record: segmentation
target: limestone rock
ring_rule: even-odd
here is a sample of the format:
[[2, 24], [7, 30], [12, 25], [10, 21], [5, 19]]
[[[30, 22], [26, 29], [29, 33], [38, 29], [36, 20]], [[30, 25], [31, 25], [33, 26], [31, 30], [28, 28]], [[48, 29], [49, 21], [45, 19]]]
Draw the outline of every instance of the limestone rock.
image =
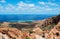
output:
[[23, 39], [21, 38], [22, 34], [21, 31], [15, 28], [0, 28], [0, 38], [3, 39], [3, 38], [6, 39]]

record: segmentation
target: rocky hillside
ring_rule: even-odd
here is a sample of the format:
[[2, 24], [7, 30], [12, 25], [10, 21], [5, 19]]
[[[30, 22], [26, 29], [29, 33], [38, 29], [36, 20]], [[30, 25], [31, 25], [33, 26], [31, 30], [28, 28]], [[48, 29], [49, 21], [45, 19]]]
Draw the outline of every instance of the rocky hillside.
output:
[[37, 26], [41, 28], [43, 28], [43, 31], [45, 27], [46, 29], [49, 28], [53, 28], [60, 20], [60, 15], [58, 15], [47, 19], [41, 20], [34, 22], [36, 25], [34, 26]]
[[35, 27], [32, 31], [34, 32], [31, 33], [24, 31], [19, 30], [15, 28], [0, 28], [0, 39], [60, 39], [60, 22], [52, 29], [50, 30], [52, 31], [44, 30], [46, 31], [41, 30], [39, 27]]
[[[60, 15], [58, 15], [47, 19], [41, 20], [30, 22], [20, 22], [22, 23], [18, 22], [1, 22], [0, 24], [0, 28], [1, 26], [4, 27], [12, 27], [20, 29], [24, 29], [22, 30], [26, 29], [24, 30], [29, 30], [33, 28], [38, 26], [39, 27], [44, 30], [46, 29], [50, 29], [54, 27], [60, 20]], [[52, 27], [51, 28], [51, 26], [52, 26]]]
[[[2, 22], [0, 23], [0, 39], [60, 39], [60, 15], [52, 17], [44, 20], [40, 20], [40, 21], [34, 21], [34, 22], [30, 22], [30, 23], [29, 22], [23, 22], [23, 23], [14, 22], [12, 23], [12, 22]], [[28, 30], [28, 32], [24, 31], [20, 29], [24, 29], [25, 28], [25, 30], [27, 29]], [[29, 29], [29, 30], [28, 29]]]
[[60, 15], [59, 15], [52, 17], [44, 20], [40, 20], [33, 23], [40, 24], [39, 26], [47, 26], [53, 24], [57, 24], [60, 20]]

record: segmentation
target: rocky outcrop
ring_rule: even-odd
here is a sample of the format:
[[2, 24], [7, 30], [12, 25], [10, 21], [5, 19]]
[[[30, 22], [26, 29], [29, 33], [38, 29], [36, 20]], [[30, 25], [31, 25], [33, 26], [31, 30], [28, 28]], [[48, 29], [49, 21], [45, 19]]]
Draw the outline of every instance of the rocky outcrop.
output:
[[21, 31], [15, 28], [10, 28], [4, 27], [6, 28], [0, 28], [0, 39], [28, 39], [26, 38], [33, 39], [60, 39], [60, 22], [52, 29], [51, 30], [51, 31], [46, 30], [44, 31], [39, 28], [40, 27], [36, 27], [33, 29], [33, 33], [29, 33], [24, 31]]
[[38, 27], [35, 27], [33, 30], [34, 33], [35, 31], [35, 33], [40, 35], [44, 32]]
[[[18, 30], [19, 29], [13, 28], [0, 28], [0, 39], [28, 39], [26, 38], [35, 39], [46, 39], [45, 34], [43, 34], [44, 32], [43, 31], [38, 28], [35, 29], [39, 31], [37, 34], [35, 30], [33, 31], [36, 33], [31, 33], [31, 34], [27, 32]], [[41, 31], [42, 33], [39, 32]], [[44, 35], [44, 36], [43, 37], [43, 35]]]
[[48, 37], [46, 38], [53, 39], [60, 39], [60, 22], [52, 29], [51, 30], [49, 33]]
[[23, 39], [21, 38], [22, 34], [21, 31], [15, 28], [0, 28], [0, 39]]
[[35, 23], [35, 26], [39, 26], [40, 28], [43, 27], [41, 28], [45, 27], [54, 25], [55, 26], [60, 20], [60, 15], [56, 16], [46, 19], [38, 21], [33, 22]]
[[34, 28], [33, 30], [37, 38], [38, 39], [38, 38], [41, 39], [47, 39], [47, 37], [49, 33], [49, 31], [47, 30], [44, 31], [42, 30], [38, 27]]

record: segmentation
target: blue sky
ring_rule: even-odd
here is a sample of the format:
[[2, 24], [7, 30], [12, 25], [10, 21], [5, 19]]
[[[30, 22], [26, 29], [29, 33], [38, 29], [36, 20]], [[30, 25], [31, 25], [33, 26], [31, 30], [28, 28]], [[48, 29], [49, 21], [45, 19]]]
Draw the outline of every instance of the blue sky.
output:
[[0, 0], [0, 14], [60, 14], [60, 0]]

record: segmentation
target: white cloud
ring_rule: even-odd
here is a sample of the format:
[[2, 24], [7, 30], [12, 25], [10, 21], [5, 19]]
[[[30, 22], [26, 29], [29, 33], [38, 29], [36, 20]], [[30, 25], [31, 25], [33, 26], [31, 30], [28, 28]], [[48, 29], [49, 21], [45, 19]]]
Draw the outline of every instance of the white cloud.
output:
[[18, 10], [22, 11], [21, 10], [23, 11], [24, 9], [25, 11], [33, 8], [34, 6], [35, 8], [35, 4], [28, 4], [21, 1], [17, 4], [17, 6], [16, 10], [20, 11]]
[[7, 1], [3, 0], [0, 0], [1, 3], [5, 3]]
[[17, 5], [21, 7], [28, 5], [22, 1], [20, 1]]
[[58, 4], [50, 2], [38, 2], [38, 4], [45, 5], [47, 5], [50, 6], [48, 5], [53, 6], [58, 6]]
[[34, 7], [36, 5], [32, 4], [29, 4], [25, 3], [22, 1], [20, 1], [17, 5], [21, 7]]
[[37, 2], [40, 4], [44, 5], [46, 3], [44, 2]]
[[[32, 14], [36, 14], [49, 13], [56, 12], [56, 13], [60, 11], [59, 8], [60, 7], [53, 8], [48, 6], [56, 6], [55, 3], [52, 3], [48, 2], [50, 3], [41, 2], [38, 4], [43, 4], [45, 6], [41, 7], [43, 6], [38, 6], [32, 3], [30, 4], [25, 3], [22, 1], [20, 1], [20, 2], [15, 5], [15, 6], [11, 4], [7, 4], [6, 7], [2, 7], [4, 6], [0, 5], [0, 11], [6, 13], [18, 13], [25, 14], [23, 13], [27, 14], [25, 13]], [[58, 11], [57, 12], [57, 10], [58, 10]]]
[[28, 4], [28, 7], [34, 7], [36, 5], [32, 4]]
[[15, 6], [11, 5], [13, 4], [9, 4], [4, 8], [5, 10], [5, 12], [15, 12], [16, 9]]

